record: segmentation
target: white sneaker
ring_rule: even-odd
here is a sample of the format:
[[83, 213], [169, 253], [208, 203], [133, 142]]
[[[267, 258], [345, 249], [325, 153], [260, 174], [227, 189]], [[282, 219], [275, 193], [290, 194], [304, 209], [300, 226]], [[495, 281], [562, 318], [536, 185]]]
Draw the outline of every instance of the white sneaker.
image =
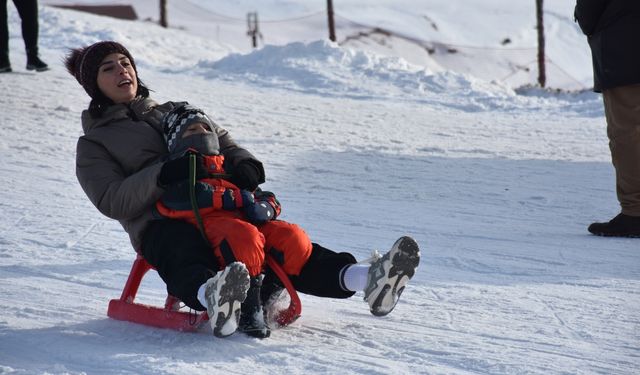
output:
[[245, 300], [247, 291], [249, 289], [250, 281], [249, 273], [244, 264], [239, 262], [233, 262], [206, 282], [205, 289], [205, 296], [207, 303], [207, 312], [213, 333], [217, 337], [226, 337], [231, 335], [237, 330], [240, 317], [240, 313], [241, 303]]
[[419, 263], [420, 255], [418, 244], [410, 237], [405, 236], [398, 239], [394, 244], [388, 253], [372, 262], [368, 274], [367, 285], [364, 291], [365, 295], [363, 299], [369, 303], [371, 313], [376, 316], [383, 316], [389, 314], [395, 307], [408, 281], [412, 278]]

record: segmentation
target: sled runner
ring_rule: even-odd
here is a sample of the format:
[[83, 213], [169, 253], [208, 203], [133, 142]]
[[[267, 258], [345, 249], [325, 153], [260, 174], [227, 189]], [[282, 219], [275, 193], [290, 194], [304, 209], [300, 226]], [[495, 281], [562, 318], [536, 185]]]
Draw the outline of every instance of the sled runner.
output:
[[[180, 311], [181, 301], [174, 296], [168, 295], [163, 308], [134, 302], [139, 287], [143, 277], [152, 267], [142, 256], [137, 255], [122, 293], [119, 299], [112, 299], [109, 303], [107, 314], [110, 318], [121, 320], [162, 328], [167, 328], [182, 331], [193, 332], [198, 330], [201, 324], [209, 319], [206, 312]], [[290, 303], [287, 309], [280, 311], [277, 315], [275, 320], [280, 326], [285, 326], [291, 323], [301, 315], [301, 302], [298, 295], [286, 274], [279, 265], [271, 256], [267, 254], [266, 263], [274, 272], [282, 282], [290, 296]]]

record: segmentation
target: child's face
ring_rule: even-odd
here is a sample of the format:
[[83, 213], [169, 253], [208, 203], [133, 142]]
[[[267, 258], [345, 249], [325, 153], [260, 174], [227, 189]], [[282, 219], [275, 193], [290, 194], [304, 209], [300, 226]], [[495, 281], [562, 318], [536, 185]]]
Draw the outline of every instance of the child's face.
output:
[[189, 125], [182, 135], [182, 138], [184, 138], [191, 135], [198, 134], [202, 134], [211, 133], [211, 130], [207, 124], [200, 122], [196, 122]]
[[126, 56], [120, 53], [112, 53], [105, 57], [98, 68], [97, 84], [102, 93], [109, 98], [115, 103], [127, 103], [135, 98], [138, 86], [136, 74], [132, 64]]

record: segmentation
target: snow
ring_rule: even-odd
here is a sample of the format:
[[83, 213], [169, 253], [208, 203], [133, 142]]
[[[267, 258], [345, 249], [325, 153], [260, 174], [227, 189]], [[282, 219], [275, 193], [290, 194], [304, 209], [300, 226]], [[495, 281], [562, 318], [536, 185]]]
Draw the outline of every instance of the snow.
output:
[[[298, 1], [168, 2], [177, 27], [167, 30], [145, 21], [130, 22], [45, 6], [65, 1], [40, 1], [40, 53], [53, 70], [38, 74], [24, 71], [25, 59], [16, 9], [9, 5], [13, 73], [0, 75], [0, 181], [0, 305], [0, 374], [101, 374], [320, 373], [363, 374], [636, 374], [640, 368], [640, 250], [638, 239], [595, 238], [585, 231], [589, 222], [611, 218], [619, 212], [600, 96], [585, 90], [591, 83], [589, 50], [572, 19], [572, 0], [545, 2], [549, 57], [560, 68], [551, 73], [549, 83], [557, 92], [522, 85], [535, 83], [535, 76], [500, 79], [525, 56], [468, 47], [460, 58], [436, 54], [417, 62], [421, 52], [402, 38], [387, 38], [387, 47], [327, 43], [324, 4]], [[81, 133], [79, 116], [89, 99], [61, 63], [68, 48], [113, 38], [125, 44], [136, 58], [139, 73], [157, 101], [186, 100], [201, 107], [266, 164], [267, 180], [263, 187], [276, 193], [283, 206], [283, 219], [300, 224], [314, 241], [334, 250], [351, 252], [363, 260], [375, 249], [385, 252], [400, 235], [412, 235], [421, 246], [422, 263], [394, 312], [380, 319], [371, 315], [361, 293], [344, 301], [302, 295], [302, 318], [263, 341], [238, 334], [219, 340], [207, 332], [187, 334], [112, 320], [105, 315], [108, 301], [119, 296], [135, 255], [120, 224], [101, 215], [86, 198], [74, 176], [75, 141]], [[365, 1], [334, 1], [337, 14], [363, 25], [377, 25], [416, 39], [467, 46], [500, 47], [500, 40], [510, 36], [513, 48], [535, 48], [533, 1]], [[250, 51], [243, 18], [249, 10], [260, 11], [267, 46]], [[156, 273], [148, 273], [138, 294], [140, 302], [162, 305], [166, 292]], [[140, 18], [155, 17], [157, 1], [134, 1]], [[229, 22], [203, 22], [215, 14], [228, 16]], [[340, 20], [339, 33], [360, 29]], [[267, 23], [312, 14], [301, 22]], [[564, 79], [560, 71], [570, 72], [576, 79]]]

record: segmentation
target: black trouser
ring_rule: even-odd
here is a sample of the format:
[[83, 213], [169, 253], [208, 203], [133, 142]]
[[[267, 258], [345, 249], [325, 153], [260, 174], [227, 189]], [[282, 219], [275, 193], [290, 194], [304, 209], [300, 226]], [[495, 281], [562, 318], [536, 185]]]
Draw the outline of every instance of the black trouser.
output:
[[344, 252], [338, 253], [313, 243], [312, 251], [311, 255], [298, 276], [291, 276], [290, 279], [296, 290], [303, 293], [321, 297], [340, 298], [348, 298], [355, 294], [355, 292], [343, 290], [340, 285], [340, 271], [347, 265], [356, 263], [356, 260], [352, 254]]
[[[37, 0], [13, 0], [22, 21], [22, 35], [28, 57], [37, 57], [38, 53], [38, 9]], [[9, 50], [9, 36], [7, 6], [7, 0], [0, 0], [0, 63], [8, 62]]]
[[199, 232], [196, 227], [184, 221], [165, 219], [151, 222], [144, 235], [142, 245], [142, 255], [156, 270], [167, 286], [167, 292], [171, 295], [177, 297], [189, 307], [200, 311], [205, 309], [197, 299], [198, 288], [217, 272], [219, 267], [212, 251]]
[[[166, 283], [168, 293], [178, 298], [188, 306], [196, 310], [205, 310], [197, 299], [197, 292], [200, 286], [216, 273], [219, 267], [212, 250], [202, 237], [199, 231], [192, 225], [184, 221], [169, 219], [164, 219], [151, 222], [143, 237], [142, 256], [155, 268], [162, 279]], [[339, 273], [345, 265], [356, 263], [355, 257], [348, 253], [337, 253], [314, 243], [312, 253], [309, 259], [298, 276], [292, 276], [291, 280], [296, 290], [302, 293], [323, 297], [340, 298], [347, 298], [352, 296], [355, 292], [344, 291], [340, 286], [339, 279]], [[267, 272], [263, 284], [279, 282], [273, 273]]]

